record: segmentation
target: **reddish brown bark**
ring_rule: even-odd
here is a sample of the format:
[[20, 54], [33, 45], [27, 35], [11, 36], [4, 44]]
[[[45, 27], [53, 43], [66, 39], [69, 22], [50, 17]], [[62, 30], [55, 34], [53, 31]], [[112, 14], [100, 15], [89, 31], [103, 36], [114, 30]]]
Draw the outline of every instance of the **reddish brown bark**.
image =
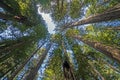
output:
[[75, 76], [74, 75], [72, 66], [70, 64], [69, 57], [68, 57], [66, 49], [64, 45], [64, 42], [62, 40], [63, 53], [64, 53], [63, 62], [63, 67], [64, 79], [67, 80], [76, 80]]
[[7, 14], [0, 12], [0, 19], [7, 20], [9, 20], [19, 22], [24, 24], [28, 26], [32, 26], [34, 24], [35, 26], [35, 24], [29, 21], [26, 16], [18, 15], [12, 16], [14, 15]]
[[100, 73], [94, 66], [93, 64], [89, 62], [89, 64], [92, 68], [94, 73], [95, 72], [101, 79], [102, 80], [106, 80]]
[[65, 28], [63, 29], [70, 28], [77, 26], [86, 24], [95, 23], [99, 22], [112, 20], [119, 19], [120, 17], [120, 4], [114, 7], [115, 8], [110, 8], [110, 9], [102, 13], [94, 15], [80, 21], [74, 22], [69, 23], [62, 27]]
[[48, 52], [51, 47], [52, 43], [50, 43], [47, 47], [44, 53], [42, 54], [38, 63], [37, 66], [36, 66], [32, 69], [31, 70], [27, 76], [25, 76], [24, 80], [34, 80], [35, 77], [40, 67], [43, 62], [43, 61], [45, 58]]
[[77, 39], [83, 42], [91, 47], [92, 47], [97, 50], [103, 53], [109, 57], [110, 57], [115, 60], [119, 62], [120, 64], [120, 50], [116, 48], [114, 48], [110, 46], [105, 45], [99, 42], [94, 42], [81, 38], [83, 37], [77, 36], [72, 37], [76, 39]]
[[120, 26], [118, 27], [111, 27], [104, 29], [107, 30], [120, 30]]

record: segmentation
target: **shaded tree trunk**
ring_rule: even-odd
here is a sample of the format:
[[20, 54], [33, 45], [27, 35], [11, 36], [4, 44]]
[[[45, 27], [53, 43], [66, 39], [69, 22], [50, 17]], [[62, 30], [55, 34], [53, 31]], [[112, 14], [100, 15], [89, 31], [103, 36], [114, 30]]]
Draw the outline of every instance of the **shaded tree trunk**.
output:
[[89, 64], [92, 68], [94, 73], [95, 72], [101, 79], [99, 80], [106, 80], [100, 73], [94, 66], [93, 64], [89, 62]]
[[[11, 51], [13, 51], [17, 48], [22, 47], [20, 46], [25, 46], [25, 41], [23, 41], [18, 43], [17, 43], [11, 46], [5, 47], [5, 48], [0, 50], [1, 55], [0, 58], [0, 62], [2, 62], [8, 58], [12, 56], [13, 56], [14, 53]], [[28, 40], [28, 42], [29, 42], [29, 41]]]
[[120, 70], [112, 65], [106, 61], [104, 60], [99, 60], [104, 64], [105, 64], [112, 69], [117, 72], [120, 73]]
[[[34, 23], [29, 21], [28, 19], [29, 18], [21, 14], [22, 13], [18, 10], [16, 10], [5, 3], [4, 4], [4, 0], [0, 0], [0, 7], [1, 7], [6, 10], [6, 11], [10, 13], [11, 14], [7, 14], [0, 12], [0, 18], [6, 20], [11, 20], [15, 21], [20, 22], [28, 26], [34, 25]], [[16, 5], [20, 5], [17, 3], [16, 3]], [[18, 7], [20, 6], [16, 6]]]
[[13, 16], [14, 15], [7, 14], [0, 12], [0, 19], [6, 20], [10, 20], [19, 22], [24, 24], [28, 26], [31, 26], [35, 23], [31, 23], [27, 18], [27, 17], [21, 15], [17, 15]]
[[115, 7], [108, 10], [102, 13], [94, 15], [80, 21], [74, 22], [69, 23], [64, 26], [63, 25], [63, 29], [70, 28], [81, 25], [93, 23], [99, 22], [112, 20], [117, 19], [119, 19], [120, 17], [120, 4], [116, 5]]
[[5, 3], [4, 4], [4, 0], [0, 0], [0, 7], [1, 7], [6, 11], [11, 12], [9, 13], [15, 14], [15, 13], [14, 9]]
[[92, 47], [97, 50], [103, 53], [109, 57], [110, 57], [115, 60], [119, 62], [120, 64], [120, 50], [116, 48], [114, 48], [110, 46], [108, 46], [98, 42], [93, 42], [85, 39], [79, 36], [73, 36], [73, 38], [77, 39], [83, 42], [91, 47]]
[[13, 80], [16, 75], [20, 72], [20, 70], [24, 69], [23, 68], [30, 60], [38, 51], [45, 43], [44, 41], [41, 46], [33, 52], [31, 56], [21, 65], [20, 65], [14, 73], [12, 73], [11, 78], [10, 76], [9, 80]]
[[[32, 38], [30, 39], [30, 37], [18, 38], [18, 39], [11, 42], [11, 41], [6, 43], [4, 42], [0, 44], [4, 46], [0, 46], [0, 54], [2, 55], [0, 56], [0, 62], [4, 61], [2, 59], [4, 59], [5, 60], [8, 56], [12, 56], [12, 54], [14, 54], [13, 52], [12, 54], [9, 54], [11, 52], [14, 51], [14, 49], [19, 48], [26, 46], [26, 44], [29, 45], [30, 42], [33, 42], [33, 39]], [[5, 58], [5, 56], [7, 57]], [[6, 53], [6, 54], [5, 54]], [[7, 55], [7, 56], [6, 55]]]
[[11, 15], [10, 15], [0, 12], [0, 19], [7, 20], [14, 20], [13, 16]]
[[76, 80], [75, 76], [74, 75], [72, 67], [71, 67], [69, 59], [67, 54], [66, 49], [64, 45], [64, 42], [62, 40], [63, 53], [64, 54], [63, 61], [63, 71], [65, 80]]
[[62, 15], [63, 12], [64, 4], [64, 0], [61, 0], [61, 6], [60, 11]]
[[66, 80], [76, 80], [71, 67], [68, 61], [65, 60], [63, 63], [63, 71], [65, 79]]
[[4, 74], [0, 76], [1, 77], [9, 76], [8, 75], [9, 73], [13, 71], [14, 71], [14, 67], [15, 67], [19, 64], [15, 64], [14, 66], [9, 69], [9, 70], [4, 73], [2, 73]]
[[96, 8], [98, 8], [110, 2], [110, 0], [105, 0], [107, 1], [104, 1], [96, 6]]
[[57, 0], [56, 2], [57, 6], [57, 11], [59, 11], [60, 10], [60, 6], [59, 2], [61, 1]]
[[24, 80], [34, 80], [35, 77], [38, 71], [44, 60], [47, 54], [51, 47], [52, 43], [50, 43], [47, 47], [44, 53], [42, 54], [38, 63], [37, 66], [32, 69], [31, 69], [30, 73], [26, 76], [25, 76]]
[[26, 41], [19, 41], [21, 42], [16, 42], [16, 43], [12, 45], [8, 45], [0, 47], [1, 49], [0, 48], [0, 53], [4, 52], [8, 51], [7, 52], [12, 50], [16, 48], [17, 47], [21, 46], [22, 44], [23, 46]]
[[105, 28], [105, 30], [120, 30], [120, 26], [116, 27], [113, 27]]

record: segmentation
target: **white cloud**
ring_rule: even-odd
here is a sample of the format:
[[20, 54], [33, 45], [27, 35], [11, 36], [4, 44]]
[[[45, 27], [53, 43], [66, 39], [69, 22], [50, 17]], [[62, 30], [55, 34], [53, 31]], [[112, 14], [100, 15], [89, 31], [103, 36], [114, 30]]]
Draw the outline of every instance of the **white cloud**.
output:
[[50, 14], [44, 13], [40, 11], [40, 9], [41, 7], [38, 8], [38, 13], [42, 16], [45, 21], [46, 24], [48, 28], [49, 33], [54, 34], [55, 33], [54, 28], [55, 30], [55, 26], [54, 22], [53, 22], [51, 17]]

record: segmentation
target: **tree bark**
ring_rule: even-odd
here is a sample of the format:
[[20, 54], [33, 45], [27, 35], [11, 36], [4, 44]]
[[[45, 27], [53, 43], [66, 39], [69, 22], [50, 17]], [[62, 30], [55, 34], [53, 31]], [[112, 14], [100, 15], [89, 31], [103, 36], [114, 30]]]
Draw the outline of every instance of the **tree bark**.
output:
[[19, 64], [16, 64], [12, 67], [1, 76], [0, 77], [4, 77], [8, 76], [8, 74], [14, 70], [14, 66], [15, 67]]
[[4, 13], [0, 12], [0, 18], [4, 20], [13, 20], [13, 16], [12, 15], [8, 15]]
[[95, 73], [102, 79], [100, 80], [106, 80], [100, 73], [94, 66], [93, 64], [89, 62], [89, 64], [92, 68]]
[[36, 25], [34, 23], [30, 22], [27, 18], [27, 17], [21, 15], [17, 15], [13, 16], [14, 15], [7, 14], [0, 12], [0, 19], [6, 20], [10, 20], [22, 23], [28, 26], [32, 26], [33, 24]]
[[33, 68], [27, 76], [25, 76], [24, 80], [34, 80], [35, 77], [38, 71], [44, 60], [47, 54], [51, 47], [52, 43], [50, 43], [47, 47], [45, 51], [41, 56], [39, 61], [36, 67]]
[[1, 7], [5, 10], [13, 14], [15, 14], [15, 12], [13, 8], [4, 3], [4, 0], [0, 0], [0, 7]]
[[64, 41], [62, 41], [63, 55], [64, 55], [63, 60], [63, 71], [65, 80], [76, 80], [75, 76], [74, 75], [72, 66], [70, 64], [69, 57], [68, 57], [66, 49], [64, 45]]
[[120, 73], [120, 70], [112, 65], [106, 61], [104, 60], [99, 60], [104, 64], [105, 64], [110, 68], [119, 73]]
[[74, 22], [69, 23], [64, 26], [63, 25], [63, 29], [70, 28], [81, 25], [93, 23], [99, 22], [112, 20], [116, 19], [120, 19], [120, 3], [118, 6], [117, 4], [117, 8], [115, 5], [115, 7], [108, 10], [102, 13], [94, 15], [80, 21]]
[[118, 27], [113, 27], [105, 28], [105, 30], [120, 30], [120, 26]]
[[83, 42], [91, 47], [92, 47], [97, 50], [103, 53], [109, 57], [110, 57], [115, 60], [119, 62], [120, 64], [120, 50], [116, 48], [114, 48], [110, 46], [105, 45], [99, 42], [94, 42], [87, 40], [86, 40], [79, 36], [73, 36], [73, 38], [77, 39]]
[[10, 76], [9, 80], [13, 80], [16, 75], [20, 72], [20, 70], [24, 69], [23, 68], [30, 60], [38, 51], [45, 43], [44, 41], [41, 46], [33, 52], [31, 56], [21, 65], [20, 65], [14, 73], [12, 73], [11, 78]]

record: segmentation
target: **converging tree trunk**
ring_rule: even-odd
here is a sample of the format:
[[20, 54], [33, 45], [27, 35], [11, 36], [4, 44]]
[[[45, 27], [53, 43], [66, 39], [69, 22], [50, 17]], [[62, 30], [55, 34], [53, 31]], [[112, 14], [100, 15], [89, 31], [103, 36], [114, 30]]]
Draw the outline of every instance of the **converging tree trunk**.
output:
[[112, 20], [117, 19], [119, 19], [120, 17], [120, 4], [116, 5], [115, 7], [105, 11], [105, 12], [91, 16], [87, 18], [80, 21], [69, 23], [62, 27], [65, 28], [63, 29], [70, 28], [81, 25], [93, 23], [99, 22]]
[[105, 30], [120, 30], [120, 26], [116, 27], [113, 27], [105, 28]]
[[45, 51], [40, 57], [40, 59], [37, 65], [38, 66], [36, 66], [32, 69], [31, 70], [27, 76], [25, 76], [24, 80], [34, 80], [35, 77], [38, 71], [44, 60], [47, 54], [51, 47], [52, 43], [48, 44], [48, 45]]
[[14, 15], [7, 14], [0, 12], [0, 19], [7, 20], [9, 20], [19, 22], [24, 24], [28, 26], [32, 26], [34, 23], [31, 22], [27, 19], [28, 18], [22, 15], [18, 15], [12, 16]]
[[6, 11], [11, 12], [9, 13], [15, 14], [15, 10], [11, 7], [5, 3], [4, 4], [4, 0], [0, 0], [0, 7], [1, 7]]
[[73, 72], [72, 66], [70, 64], [68, 56], [64, 45], [64, 42], [62, 40], [63, 53], [64, 54], [63, 61], [63, 71], [65, 80], [76, 80]]
[[109, 57], [110, 57], [119, 62], [120, 64], [120, 50], [116, 48], [114, 48], [110, 46], [105, 45], [99, 42], [93, 42], [85, 39], [79, 36], [73, 36], [73, 38], [77, 39], [83, 42], [91, 47], [92, 47], [97, 50], [103, 53]]
[[94, 66], [93, 64], [89, 62], [89, 64], [92, 68], [94, 73], [95, 72], [100, 78], [100, 80], [106, 80], [101, 74]]
[[14, 78], [23, 68], [30, 60], [38, 51], [45, 43], [44, 41], [39, 48], [35, 50], [32, 54], [23, 64], [18, 67], [16, 71], [12, 73], [10, 78], [9, 79], [9, 80], [13, 80]]
[[105, 64], [110, 68], [119, 73], [120, 73], [120, 72], [119, 68], [117, 68], [106, 61], [101, 59], [100, 61], [104, 64]]

